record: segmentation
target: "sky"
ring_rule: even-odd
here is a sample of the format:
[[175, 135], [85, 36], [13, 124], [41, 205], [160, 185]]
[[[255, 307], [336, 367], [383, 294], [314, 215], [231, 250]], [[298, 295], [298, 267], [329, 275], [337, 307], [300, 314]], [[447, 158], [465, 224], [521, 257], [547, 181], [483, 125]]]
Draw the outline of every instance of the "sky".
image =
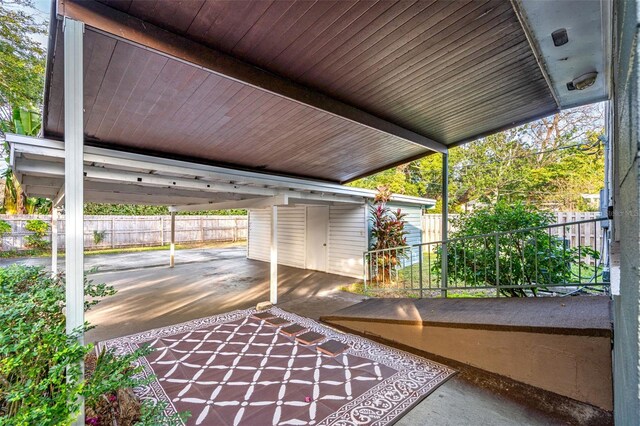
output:
[[[33, 7], [27, 7], [19, 5], [13, 5], [9, 2], [2, 5], [5, 7], [21, 10], [34, 16], [37, 21], [48, 21], [50, 16], [51, 4], [52, 0], [33, 0]], [[47, 34], [39, 34], [41, 35], [36, 35], [32, 38], [38, 42], [46, 49], [47, 45]]]

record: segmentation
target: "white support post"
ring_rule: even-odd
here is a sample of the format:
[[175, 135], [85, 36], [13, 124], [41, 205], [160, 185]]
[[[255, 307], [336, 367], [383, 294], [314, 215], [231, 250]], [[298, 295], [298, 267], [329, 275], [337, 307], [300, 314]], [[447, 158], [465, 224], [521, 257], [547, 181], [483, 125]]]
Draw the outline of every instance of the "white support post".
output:
[[170, 222], [171, 226], [170, 233], [170, 266], [172, 269], [175, 265], [175, 226], [176, 212], [171, 212], [171, 218]]
[[[83, 22], [65, 18], [64, 23], [64, 106], [65, 128], [65, 205], [66, 220], [65, 241], [66, 253], [65, 258], [66, 270], [66, 332], [72, 334], [84, 325], [83, 242], [84, 238], [83, 209], [83, 160], [84, 156], [83, 149], [84, 136], [83, 121], [83, 40], [84, 26]], [[84, 400], [80, 397], [78, 415], [74, 424], [84, 425]], [[83, 380], [85, 364], [81, 362], [80, 376], [72, 379]], [[84, 344], [84, 334], [80, 332], [78, 339], [80, 343]]]
[[448, 153], [442, 153], [442, 216], [441, 214], [442, 221], [442, 232], [441, 241], [443, 241], [442, 247], [441, 266], [441, 294], [445, 299], [447, 296], [447, 290], [446, 290], [448, 279], [448, 248], [446, 243], [444, 243], [448, 238], [448, 214], [449, 210], [448, 191], [448, 176], [449, 172], [448, 161]]
[[58, 271], [57, 263], [58, 261], [58, 233], [57, 229], [58, 213], [58, 207], [52, 207], [51, 214], [51, 272], [53, 276], [57, 275]]
[[278, 221], [277, 214], [278, 210], [276, 205], [272, 206], [271, 223], [271, 235], [270, 258], [270, 301], [273, 305], [277, 305], [278, 287], [278, 234]]

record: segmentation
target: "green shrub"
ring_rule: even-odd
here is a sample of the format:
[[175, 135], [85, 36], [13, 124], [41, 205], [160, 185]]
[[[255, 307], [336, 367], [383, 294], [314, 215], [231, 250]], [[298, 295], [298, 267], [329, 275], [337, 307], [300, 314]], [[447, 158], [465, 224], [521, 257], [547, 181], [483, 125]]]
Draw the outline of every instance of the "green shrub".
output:
[[96, 230], [94, 230], [93, 233], [93, 239], [95, 244], [97, 245], [104, 241], [107, 231], [105, 230], [100, 231]]
[[[370, 207], [371, 215], [371, 250], [380, 250], [396, 248], [407, 245], [406, 236], [408, 232], [405, 228], [406, 221], [405, 220], [406, 214], [399, 209], [392, 211], [386, 204], [391, 197], [391, 193], [387, 187], [379, 187], [376, 196], [374, 205]], [[369, 261], [375, 264], [371, 279], [383, 283], [390, 283], [392, 276], [396, 271], [401, 262], [401, 258], [405, 256], [404, 250], [391, 250], [375, 253]]]
[[[574, 282], [577, 278], [574, 273], [574, 267], [579, 264], [586, 267], [578, 254], [597, 259], [600, 253], [587, 247], [568, 248], [562, 239], [550, 234], [545, 227], [554, 223], [555, 219], [554, 215], [527, 204], [500, 202], [494, 206], [477, 210], [452, 222], [455, 230], [450, 236], [451, 241], [448, 245], [448, 274], [449, 282], [459, 286], [470, 287], [480, 287], [511, 286], [515, 288], [499, 288], [500, 294], [513, 297], [525, 297], [531, 294], [536, 295], [538, 289], [548, 290], [547, 285]], [[436, 275], [440, 275], [441, 263], [441, 250], [437, 250], [432, 272]], [[462, 238], [538, 227], [543, 228], [519, 232], [456, 240]], [[496, 255], [496, 242], [499, 247]]]
[[67, 381], [67, 366], [70, 370], [70, 377], [78, 378], [79, 364], [89, 350], [65, 334], [65, 318], [61, 308], [64, 297], [64, 287], [60, 280], [49, 277], [40, 268], [15, 266], [0, 269], [0, 306], [4, 306], [0, 314], [0, 380], [3, 384], [0, 395], [0, 424], [34, 424], [51, 425], [67, 423], [71, 415], [77, 408], [74, 401], [83, 387], [78, 380]]
[[0, 238], [4, 237], [6, 234], [10, 233], [12, 229], [10, 224], [7, 222], [3, 220], [0, 220]]
[[26, 246], [30, 248], [37, 249], [43, 249], [47, 248], [50, 244], [50, 242], [45, 240], [50, 227], [49, 223], [41, 220], [28, 220], [25, 227], [26, 230], [33, 232], [33, 234], [26, 237]]
[[[123, 388], [138, 386], [144, 382], [134, 377], [141, 370], [131, 365], [134, 360], [150, 351], [144, 347], [130, 355], [119, 357], [110, 352], [101, 352], [92, 375], [84, 383], [79, 380], [81, 363], [92, 349], [92, 345], [83, 346], [79, 344], [76, 337], [66, 335], [64, 314], [65, 286], [64, 278], [60, 276], [53, 277], [41, 268], [14, 265], [0, 269], [0, 361], [0, 425], [68, 425], [78, 408], [76, 401], [80, 395], [85, 396], [88, 411], [106, 394], [112, 394]], [[104, 284], [97, 284], [85, 279], [85, 310], [89, 310], [104, 297], [116, 293], [113, 288]], [[172, 424], [176, 419], [163, 419], [161, 411], [146, 404], [142, 404], [141, 424]], [[86, 324], [75, 333], [87, 330], [90, 326]]]

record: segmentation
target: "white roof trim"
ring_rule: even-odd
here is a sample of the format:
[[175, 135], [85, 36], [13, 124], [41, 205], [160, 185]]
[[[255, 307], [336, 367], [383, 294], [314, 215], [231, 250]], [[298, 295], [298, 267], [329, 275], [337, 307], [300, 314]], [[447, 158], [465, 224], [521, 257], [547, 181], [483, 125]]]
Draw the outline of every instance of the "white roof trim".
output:
[[[172, 205], [181, 204], [180, 210], [199, 204], [203, 207], [211, 206], [215, 203], [238, 201], [258, 197], [270, 197], [285, 194], [295, 203], [333, 202], [363, 203], [374, 198], [376, 191], [317, 181], [238, 170], [100, 148], [85, 146], [84, 154], [85, 168], [85, 180], [89, 182], [101, 182], [113, 184], [113, 189], [109, 194], [103, 188], [93, 189], [89, 185], [86, 190], [88, 201], [102, 202], [113, 202], [123, 185], [127, 186], [122, 202], [130, 202], [134, 194], [140, 194], [139, 204]], [[52, 178], [47, 180], [47, 186], [37, 185], [38, 193], [30, 193], [28, 184], [25, 189], [29, 195], [61, 199], [60, 189], [64, 178], [64, 142], [7, 133], [6, 138], [11, 147], [10, 163], [16, 175]], [[396, 194], [391, 197], [393, 203], [427, 206], [435, 206], [435, 200]], [[144, 188], [156, 188], [152, 193]]]

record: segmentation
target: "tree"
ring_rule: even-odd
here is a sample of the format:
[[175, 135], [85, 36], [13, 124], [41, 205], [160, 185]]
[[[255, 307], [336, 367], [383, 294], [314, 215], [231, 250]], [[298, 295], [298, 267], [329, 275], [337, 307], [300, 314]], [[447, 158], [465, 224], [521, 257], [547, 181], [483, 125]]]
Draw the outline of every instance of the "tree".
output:
[[31, 7], [31, 1], [19, 0], [12, 1], [2, 0], [0, 3], [0, 121], [7, 123], [13, 123], [13, 112], [15, 108], [24, 108], [38, 111], [41, 104], [44, 84], [45, 60], [45, 50], [33, 37], [38, 34], [46, 34], [46, 22], [36, 22], [31, 15], [22, 10], [15, 8], [16, 5]]
[[[42, 46], [34, 40], [34, 36], [46, 33], [46, 24], [35, 21], [31, 14], [25, 12], [24, 8], [32, 7], [30, 0], [18, 0], [12, 1], [0, 0], [0, 136], [4, 137], [5, 132], [11, 132], [34, 136], [39, 133], [41, 124], [40, 110], [44, 83], [45, 59], [45, 52]], [[23, 198], [22, 192], [10, 168], [6, 167], [2, 173], [5, 183], [5, 192], [2, 208], [4, 212], [16, 213], [24, 211], [25, 205], [36, 206], [43, 203], [37, 200], [31, 200], [28, 204]], [[8, 147], [4, 142], [2, 154], [7, 162]]]
[[[5, 155], [6, 166], [2, 174], [5, 183], [4, 188], [4, 196], [1, 210], [6, 213], [23, 213], [34, 214], [38, 213], [45, 214], [51, 211], [51, 201], [43, 198], [30, 197], [26, 198], [18, 181], [15, 177], [12, 170], [9, 166], [9, 156]], [[13, 119], [10, 127], [7, 123], [1, 122], [0, 126], [5, 132], [10, 131], [29, 136], [36, 136], [40, 130], [42, 121], [39, 113], [22, 108], [15, 108], [13, 114]], [[5, 150], [8, 151], [7, 145], [5, 141]]]
[[[524, 201], [557, 210], [585, 210], [591, 208], [581, 196], [586, 193], [597, 193], [604, 185], [604, 163], [602, 143], [599, 137], [603, 131], [603, 111], [600, 105], [570, 109], [537, 121], [489, 136], [449, 150], [449, 198], [451, 212], [462, 212], [472, 202], [482, 205], [494, 204], [501, 200], [513, 202]], [[440, 155], [431, 155], [424, 158], [354, 182], [350, 185], [372, 189], [383, 183], [395, 192], [428, 197], [438, 200], [434, 211], [441, 211], [441, 200], [442, 164]]]
[[363, 188], [372, 189], [376, 189], [382, 186], [389, 189], [392, 193], [396, 193], [415, 196], [421, 195], [420, 184], [421, 184], [420, 177], [411, 172], [414, 163], [409, 163], [404, 165], [398, 166], [359, 180], [347, 185]]

